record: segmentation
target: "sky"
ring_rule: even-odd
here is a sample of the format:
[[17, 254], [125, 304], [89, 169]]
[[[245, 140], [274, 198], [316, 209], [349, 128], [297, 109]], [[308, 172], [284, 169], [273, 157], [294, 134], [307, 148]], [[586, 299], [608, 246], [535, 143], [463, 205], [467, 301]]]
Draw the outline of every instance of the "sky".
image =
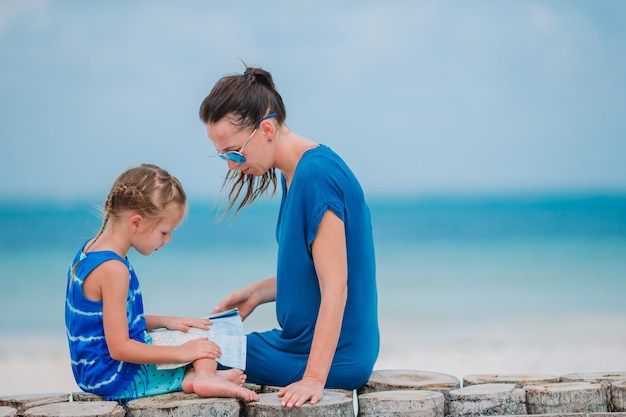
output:
[[368, 195], [422, 195], [434, 194], [542, 192], [626, 193], [626, 2], [621, 0], [471, 1], [425, 0], [295, 1], [92, 1], [0, 0], [0, 200], [42, 198], [62, 201], [106, 196], [115, 178], [127, 168], [146, 162], [162, 166], [181, 180], [191, 199], [212, 199], [218, 194], [227, 165], [216, 157], [198, 115], [199, 105], [220, 77], [244, 71], [243, 62], [270, 71], [287, 107], [287, 124], [294, 132], [335, 149], [352, 168]]

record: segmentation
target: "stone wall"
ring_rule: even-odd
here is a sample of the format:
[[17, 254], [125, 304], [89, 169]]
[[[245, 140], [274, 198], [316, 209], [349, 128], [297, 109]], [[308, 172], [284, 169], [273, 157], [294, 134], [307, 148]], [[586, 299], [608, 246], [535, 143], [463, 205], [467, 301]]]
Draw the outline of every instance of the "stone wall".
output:
[[179, 417], [212, 416], [232, 417], [293, 416], [373, 416], [470, 417], [503, 415], [516, 416], [531, 414], [570, 417], [626, 417], [626, 372], [604, 373], [585, 373], [561, 375], [511, 374], [507, 375], [481, 374], [465, 376], [462, 381], [453, 376], [432, 372], [408, 370], [379, 370], [374, 372], [367, 384], [357, 391], [326, 390], [322, 401], [313, 406], [307, 404], [297, 409], [282, 408], [276, 396], [276, 387], [246, 385], [260, 394], [260, 401], [246, 404], [236, 399], [220, 398], [204, 398], [181, 392], [133, 400], [123, 406], [95, 395], [83, 393], [65, 393], [0, 396], [0, 417], [106, 417]]

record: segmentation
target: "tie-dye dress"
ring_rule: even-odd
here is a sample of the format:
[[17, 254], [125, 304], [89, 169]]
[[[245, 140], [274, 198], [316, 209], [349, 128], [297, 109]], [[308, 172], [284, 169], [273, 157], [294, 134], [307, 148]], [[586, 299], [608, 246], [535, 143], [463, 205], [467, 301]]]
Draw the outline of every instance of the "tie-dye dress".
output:
[[[110, 356], [105, 339], [103, 321], [103, 301], [93, 301], [86, 298], [81, 287], [86, 276], [98, 266], [105, 262], [113, 260], [121, 262], [128, 267], [130, 279], [127, 300], [127, 315], [130, 339], [145, 343], [145, 332], [146, 326], [143, 309], [142, 295], [137, 277], [129, 261], [110, 251], [100, 251], [83, 254], [82, 249], [77, 254], [69, 268], [65, 310], [66, 329], [73, 373], [78, 386], [85, 391], [100, 395], [108, 399], [116, 399], [138, 380], [147, 380], [144, 365], [118, 361]], [[77, 262], [78, 264], [74, 273], [72, 273]]]

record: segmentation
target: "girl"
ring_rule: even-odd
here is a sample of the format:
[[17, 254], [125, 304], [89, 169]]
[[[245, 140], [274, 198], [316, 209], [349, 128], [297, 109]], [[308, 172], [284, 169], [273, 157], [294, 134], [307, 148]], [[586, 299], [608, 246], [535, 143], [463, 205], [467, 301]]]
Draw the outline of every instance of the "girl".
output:
[[283, 387], [278, 394], [284, 407], [298, 407], [308, 401], [313, 404], [321, 399], [324, 388], [355, 389], [367, 383], [378, 354], [379, 338], [374, 250], [370, 214], [359, 182], [344, 161], [328, 147], [298, 135], [285, 125], [286, 113], [285, 107], [269, 73], [259, 68], [247, 68], [243, 74], [227, 76], [218, 81], [200, 107], [200, 118], [205, 123], [208, 136], [220, 157], [226, 161], [229, 170], [224, 185], [230, 184], [228, 208], [232, 208], [242, 196], [235, 213], [267, 191], [273, 191], [277, 181], [275, 170], [281, 171], [282, 198], [276, 231], [278, 255], [276, 276], [254, 283], [227, 296], [213, 311], [218, 312], [238, 307], [243, 319], [260, 304], [275, 301], [277, 318], [281, 328], [247, 335], [246, 373], [250, 382]]
[[[147, 331], [158, 328], [186, 331], [191, 327], [207, 329], [212, 322], [203, 318], [194, 319], [164, 316], [144, 315], [141, 292], [136, 274], [126, 257], [131, 247], [143, 255], [149, 255], [171, 241], [171, 235], [184, 217], [186, 210], [186, 195], [179, 181], [162, 169], [153, 165], [142, 165], [128, 170], [119, 176], [109, 193], [104, 209], [104, 219], [99, 233], [82, 247], [75, 257], [69, 270], [66, 296], [65, 319], [73, 373], [78, 386], [85, 391], [120, 401], [181, 390], [204, 397], [211, 396], [236, 397], [246, 401], [257, 400], [257, 394], [242, 387], [246, 377], [241, 370], [217, 371], [216, 359], [221, 353], [217, 345], [205, 338], [193, 340], [180, 346], [153, 346]], [[193, 361], [193, 367], [170, 370], [156, 370], [156, 363]]]

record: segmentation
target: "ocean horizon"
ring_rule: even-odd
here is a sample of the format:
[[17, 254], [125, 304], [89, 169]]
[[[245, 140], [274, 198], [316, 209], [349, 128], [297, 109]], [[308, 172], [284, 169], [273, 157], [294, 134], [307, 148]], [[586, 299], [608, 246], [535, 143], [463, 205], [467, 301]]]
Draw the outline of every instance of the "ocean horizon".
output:
[[[417, 308], [411, 300], [435, 305], [446, 299], [464, 309], [464, 299], [471, 295], [489, 298], [491, 306], [512, 306], [509, 298], [530, 297], [547, 309], [568, 308], [571, 301], [577, 301], [580, 309], [593, 308], [626, 312], [626, 304], [617, 295], [626, 291], [626, 195], [572, 195], [538, 196], [514, 195], [510, 196], [459, 196], [418, 198], [378, 197], [369, 201], [374, 232], [381, 317], [389, 310]], [[187, 217], [173, 235], [172, 242], [147, 258], [131, 250], [129, 257], [144, 288], [146, 307], [163, 307], [168, 313], [205, 314], [225, 295], [239, 286], [274, 274], [276, 249], [275, 228], [279, 199], [274, 197], [244, 208], [235, 219], [227, 218], [218, 223], [218, 205], [209, 202], [191, 203]], [[62, 310], [67, 268], [78, 248], [98, 231], [102, 219], [96, 202], [87, 200], [68, 203], [41, 201], [0, 201], [0, 274], [2, 285], [0, 300], [0, 328], [2, 333], [54, 330], [62, 329]], [[26, 311], [16, 316], [19, 307], [35, 299], [39, 311]], [[400, 296], [407, 303], [386, 302], [387, 292], [395, 300]]]

